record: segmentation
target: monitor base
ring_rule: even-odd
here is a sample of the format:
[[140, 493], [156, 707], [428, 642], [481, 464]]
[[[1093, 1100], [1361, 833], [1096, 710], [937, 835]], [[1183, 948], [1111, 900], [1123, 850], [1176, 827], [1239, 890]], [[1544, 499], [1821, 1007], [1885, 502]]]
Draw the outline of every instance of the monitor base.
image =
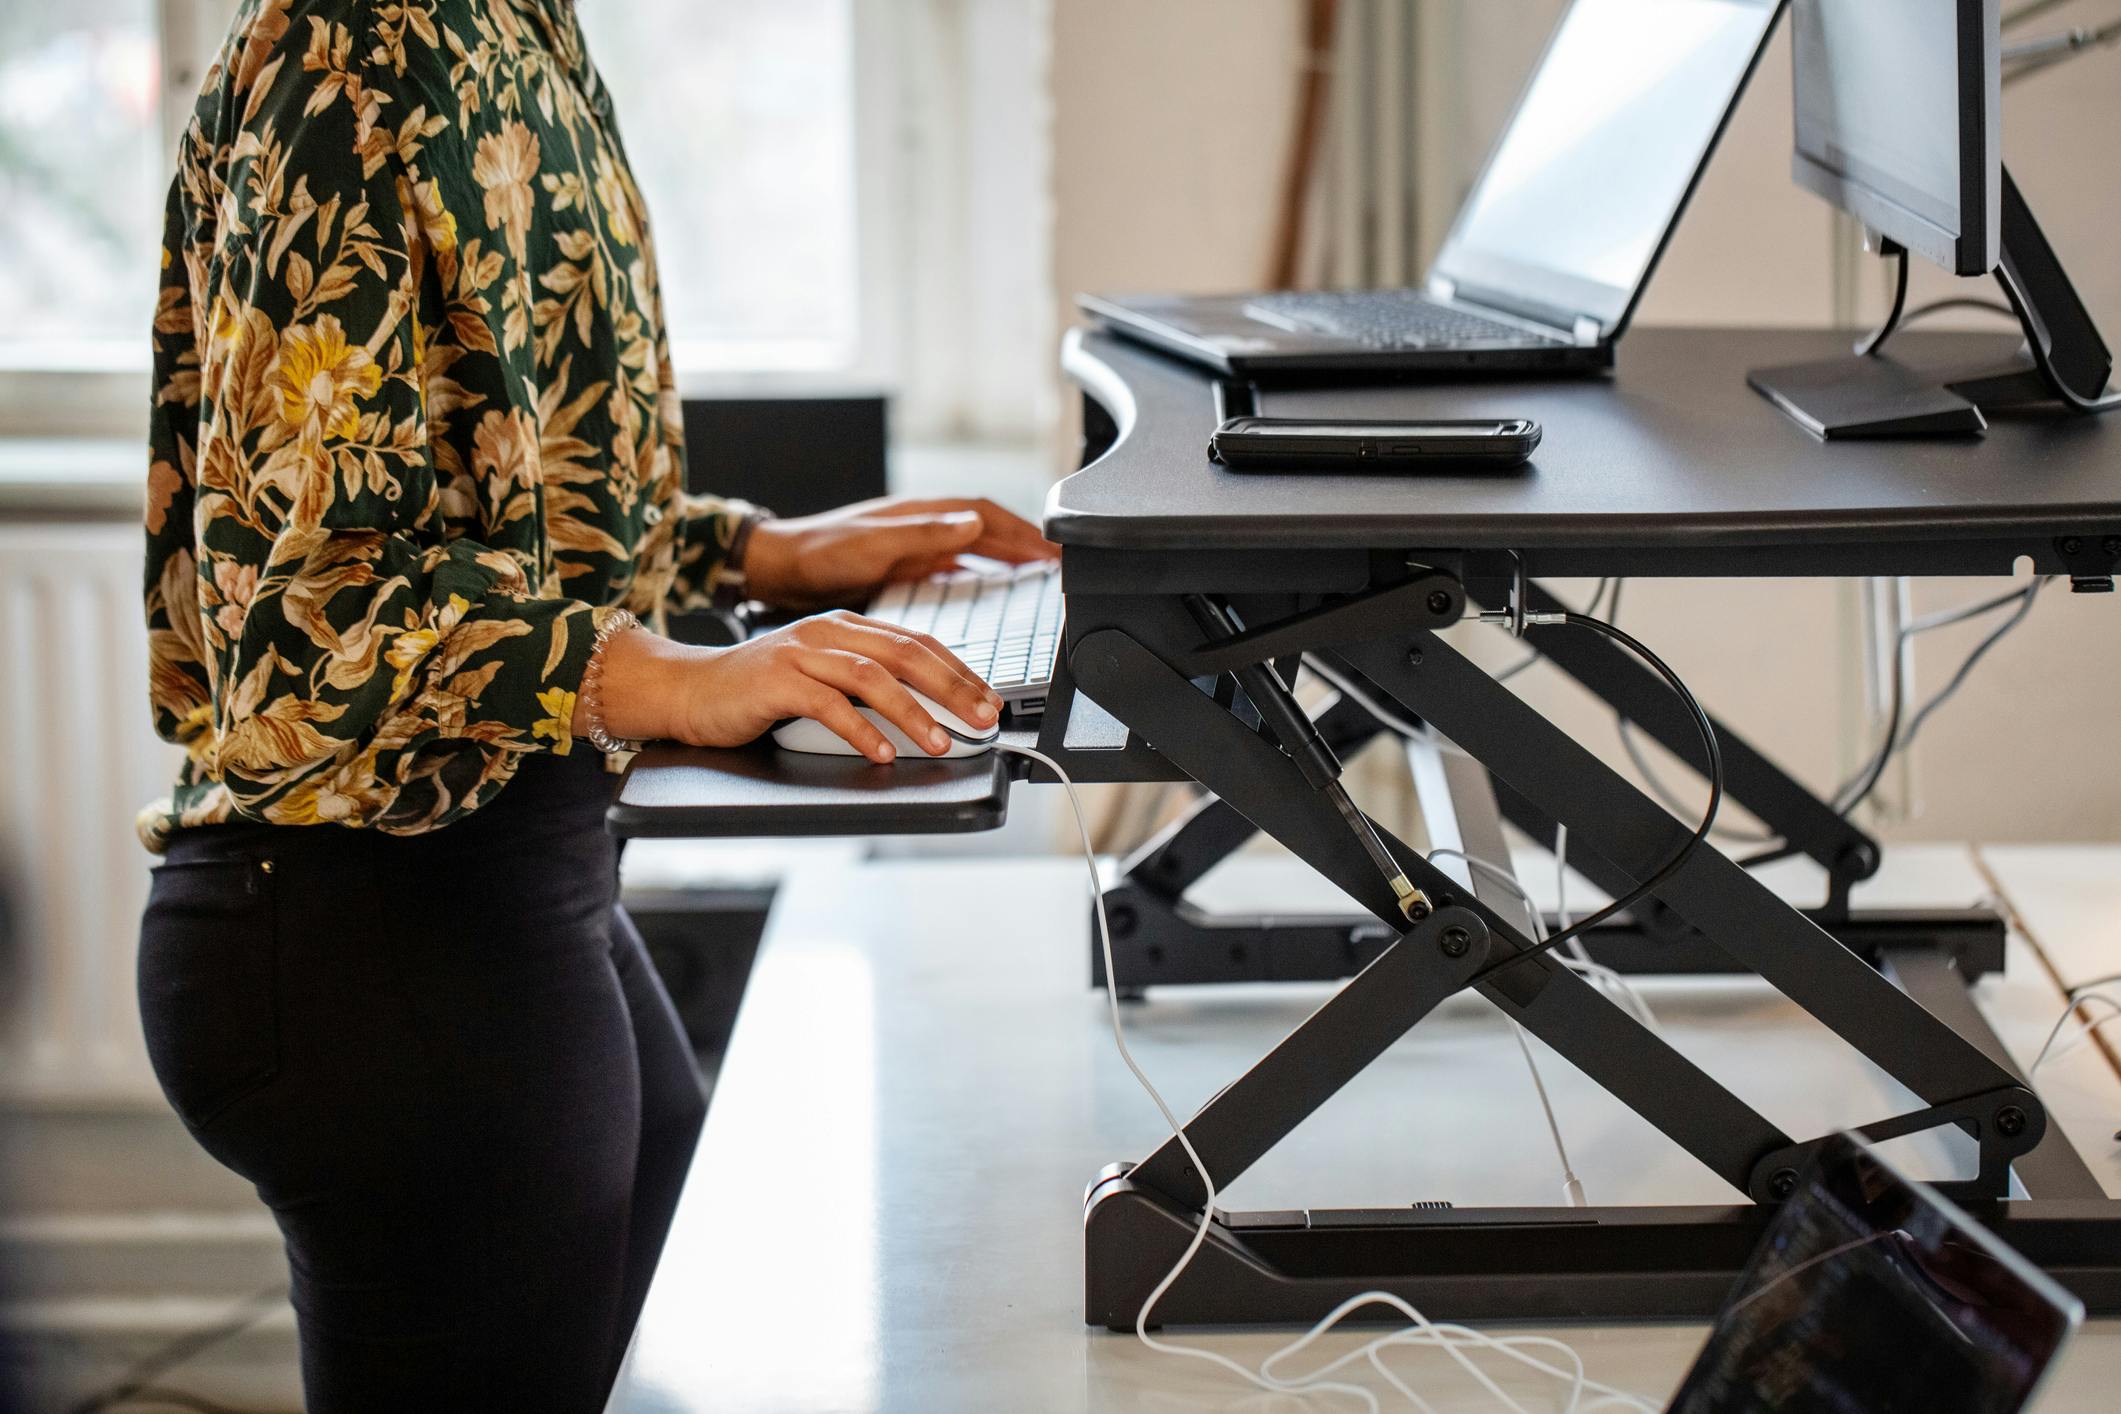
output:
[[1947, 381], [1899, 363], [1879, 352], [1900, 324], [1906, 285], [1906, 252], [1895, 247], [1901, 261], [1899, 289], [1884, 326], [1849, 357], [1750, 371], [1747, 382], [1813, 434], [1828, 440], [1868, 437], [1979, 435], [1987, 426], [1981, 411], [2051, 404], [2082, 414], [2121, 408], [2121, 398], [2106, 392], [2112, 356], [2006, 167], [2000, 171], [2000, 253], [1995, 275], [2026, 337], [2019, 361], [2010, 367]]
[[1747, 382], [1808, 431], [1825, 440], [1914, 436], [1979, 436], [1987, 424], [1977, 405], [1937, 381], [1935, 373], [1913, 368], [1886, 356], [1851, 356], [1751, 370]]

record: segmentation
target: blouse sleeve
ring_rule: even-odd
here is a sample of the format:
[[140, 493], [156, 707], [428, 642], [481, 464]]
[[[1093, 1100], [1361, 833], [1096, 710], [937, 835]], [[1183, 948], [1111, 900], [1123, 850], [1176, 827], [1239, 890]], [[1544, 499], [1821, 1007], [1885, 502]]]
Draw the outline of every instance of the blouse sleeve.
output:
[[390, 109], [381, 133], [350, 82], [332, 94], [306, 67], [300, 26], [255, 58], [227, 177], [212, 211], [193, 211], [170, 245], [187, 253], [196, 344], [197, 446], [176, 449], [194, 463], [190, 524], [150, 524], [150, 560], [162, 566], [157, 673], [195, 673], [211, 723], [163, 722], [166, 735], [193, 741], [195, 763], [226, 787], [240, 816], [273, 823], [339, 822], [413, 831], [448, 823], [498, 790], [524, 752], [571, 750], [570, 719], [596, 627], [590, 604], [553, 594], [521, 551], [495, 549], [477, 533], [534, 514], [540, 448], [536, 408], [498, 399], [481, 409], [471, 457], [482, 504], [463, 506], [430, 438], [426, 378], [430, 336], [447, 315], [433, 264], [438, 232], [430, 193], [417, 187], [407, 163], [441, 121]]
[[724, 590], [739, 590], [743, 583], [740, 565], [732, 560], [732, 548], [741, 526], [749, 518], [767, 513], [746, 501], [685, 493], [678, 500], [680, 519], [676, 574], [665, 603], [673, 611], [694, 611], [713, 607]]

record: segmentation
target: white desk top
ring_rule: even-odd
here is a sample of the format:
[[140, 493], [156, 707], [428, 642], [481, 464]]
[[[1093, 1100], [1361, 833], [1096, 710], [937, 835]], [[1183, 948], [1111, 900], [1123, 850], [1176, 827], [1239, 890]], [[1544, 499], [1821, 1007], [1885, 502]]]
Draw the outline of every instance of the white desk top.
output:
[[[1147, 1154], [1164, 1132], [1113, 1050], [1100, 995], [1088, 989], [1088, 905], [1079, 861], [894, 863], [855, 867], [822, 860], [795, 866], [785, 885], [713, 1099], [703, 1144], [613, 1409], [638, 1414], [685, 1411], [1262, 1410], [1256, 1390], [1082, 1323], [1081, 1196], [1101, 1165]], [[1476, 998], [1441, 1009], [1229, 1191], [1231, 1208], [1392, 1204], [1433, 1197], [1489, 1203], [1559, 1203], [1557, 1166], [1523, 1064], [1497, 1015]], [[1676, 1045], [1792, 1132], [1808, 1134], [1897, 1112], [1910, 1098], [1760, 982], [1672, 982], [1643, 987]], [[1327, 995], [1324, 987], [1165, 990], [1129, 1012], [1130, 1041], [1182, 1114], [1238, 1073]], [[1550, 1053], [1541, 1060], [1576, 1167], [1593, 1202], [1730, 1202], [1721, 1182]], [[2059, 931], [2084, 972], [2121, 969], [2121, 850], [2014, 854], [2002, 862], [2046, 892], [2013, 904]], [[2042, 1070], [2041, 1090], [2112, 1193], [2121, 1193], [2121, 1085], [2095, 1047], [2084, 1045]], [[1555, 1329], [1584, 1355], [1591, 1376], [1655, 1397], [1669, 1393], [1692, 1358], [1704, 1327], [1640, 1325]], [[1858, 901], [1962, 905], [1989, 890], [1964, 849], [1902, 848]], [[1981, 984], [1981, 1003], [2021, 1061], [2035, 1050], [2062, 1001], [2022, 941], [2014, 938], [2009, 977]], [[2042, 1403], [2044, 1412], [2113, 1409], [2121, 1382], [2121, 1320], [2087, 1327]], [[1438, 1410], [1493, 1408], [1441, 1355], [1403, 1352], [1393, 1362]], [[1318, 902], [1299, 866], [1245, 856], [1246, 893], [1279, 880], [1292, 911]], [[1176, 1332], [1254, 1364], [1294, 1332]], [[1493, 1361], [1497, 1379], [1531, 1410], [1560, 1409], [1559, 1383], [1517, 1378]], [[1275, 1410], [1352, 1408], [1323, 1397], [1274, 1403]]]

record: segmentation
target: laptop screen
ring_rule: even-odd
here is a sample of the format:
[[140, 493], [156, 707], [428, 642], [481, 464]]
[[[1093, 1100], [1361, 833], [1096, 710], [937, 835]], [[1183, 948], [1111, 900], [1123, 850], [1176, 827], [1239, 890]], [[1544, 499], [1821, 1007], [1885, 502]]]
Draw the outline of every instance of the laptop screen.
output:
[[1610, 333], [1628, 311], [1780, 10], [1780, 0], [1575, 0], [1565, 15], [1432, 269], [1472, 296], [1567, 326], [1570, 316], [1588, 316]]
[[1671, 1405], [1672, 1414], [1842, 1414], [1891, 1410], [2010, 1414], [2024, 1407], [2082, 1312], [2075, 1300], [1930, 1190], [1900, 1178], [1869, 1148], [1840, 1135], [1828, 1142], [1796, 1194], [1779, 1211], [1721, 1314], [1706, 1346]]

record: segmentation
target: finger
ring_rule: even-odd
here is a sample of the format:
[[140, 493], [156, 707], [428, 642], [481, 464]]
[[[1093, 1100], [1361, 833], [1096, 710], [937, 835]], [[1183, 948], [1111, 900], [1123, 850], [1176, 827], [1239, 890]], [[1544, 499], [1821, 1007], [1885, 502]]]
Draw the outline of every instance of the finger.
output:
[[899, 679], [929, 696], [932, 700], [969, 723], [985, 728], [999, 718], [1001, 700], [982, 678], [935, 638], [851, 615], [839, 625], [843, 635], [834, 639], [834, 644], [879, 662]]
[[970, 512], [981, 518], [981, 536], [969, 547], [976, 553], [1014, 563], [1058, 557], [1059, 547], [1044, 539], [1037, 525], [985, 498], [912, 498], [863, 504], [864, 516], [874, 519], [942, 516]]
[[967, 564], [963, 557], [955, 553], [934, 557], [915, 557], [897, 562], [886, 574], [886, 583], [893, 583], [923, 580], [937, 575], [977, 568]]
[[[1002, 701], [975, 669], [965, 664], [948, 646], [932, 635], [852, 614], [848, 621], [858, 628], [872, 631], [888, 641], [881, 645], [867, 638], [855, 641], [855, 650], [883, 661], [905, 680], [964, 717], [966, 708], [946, 693], [953, 691], [953, 682], [971, 691], [970, 705], [975, 716], [968, 719], [984, 722], [997, 715]], [[939, 689], [930, 685], [937, 664], [950, 673]]]
[[973, 547], [974, 552], [1016, 562], [1056, 558], [1060, 548], [1044, 538], [1037, 525], [990, 501], [982, 500], [970, 504], [982, 517], [983, 534]]
[[853, 698], [882, 715], [914, 742], [933, 756], [948, 752], [952, 739], [918, 701], [888, 666], [859, 653], [841, 649], [815, 650], [799, 663], [809, 676]]
[[921, 515], [866, 518], [864, 524], [876, 537], [876, 543], [893, 562], [919, 556], [935, 557], [967, 550], [982, 536], [984, 527], [979, 513], [968, 508]]
[[880, 764], [887, 764], [896, 758], [896, 748], [882, 732], [856, 709], [845, 693], [833, 689], [813, 677], [808, 679], [808, 687], [800, 694], [797, 715], [815, 720], [851, 745], [865, 757]]

